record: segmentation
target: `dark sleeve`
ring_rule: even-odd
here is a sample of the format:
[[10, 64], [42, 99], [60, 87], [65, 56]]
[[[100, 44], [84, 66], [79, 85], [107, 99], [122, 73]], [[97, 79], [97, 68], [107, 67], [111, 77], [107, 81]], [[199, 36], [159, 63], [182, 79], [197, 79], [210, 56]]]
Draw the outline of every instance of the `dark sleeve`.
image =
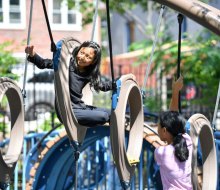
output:
[[101, 82], [99, 85], [99, 90], [100, 90], [104, 92], [111, 90], [112, 90], [112, 81], [107, 81], [109, 82]]
[[31, 62], [35, 65], [40, 69], [46, 69], [44, 68], [53, 69], [53, 63], [52, 59], [44, 59], [37, 54], [36, 54], [32, 57], [28, 56], [27, 60]]

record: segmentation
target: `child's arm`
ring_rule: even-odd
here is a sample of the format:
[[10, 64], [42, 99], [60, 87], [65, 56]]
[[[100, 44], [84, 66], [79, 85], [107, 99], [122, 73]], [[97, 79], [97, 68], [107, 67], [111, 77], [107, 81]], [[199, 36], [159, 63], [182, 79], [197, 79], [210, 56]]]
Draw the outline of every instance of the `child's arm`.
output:
[[163, 141], [161, 141], [159, 136], [157, 135], [156, 135], [150, 131], [148, 133], [148, 130], [145, 130], [146, 133], [144, 135], [144, 139], [150, 143], [150, 144], [156, 148], [161, 146], [165, 146], [167, 144]]
[[28, 54], [27, 60], [33, 63], [40, 69], [46, 69], [44, 68], [53, 69], [53, 61], [50, 59], [45, 59], [39, 56], [34, 50], [34, 46], [32, 45], [28, 46], [26, 46], [25, 49], [25, 53]]
[[181, 76], [175, 81], [173, 81], [172, 86], [172, 96], [169, 109], [171, 111], [178, 111], [179, 109], [178, 110], [179, 95], [179, 91], [182, 89], [183, 85], [183, 77]]

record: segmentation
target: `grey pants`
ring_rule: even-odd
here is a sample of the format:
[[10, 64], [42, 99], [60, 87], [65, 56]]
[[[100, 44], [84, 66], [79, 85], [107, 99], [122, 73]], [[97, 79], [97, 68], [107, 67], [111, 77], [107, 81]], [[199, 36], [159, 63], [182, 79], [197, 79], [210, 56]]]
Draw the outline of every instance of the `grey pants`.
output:
[[110, 121], [111, 110], [103, 108], [100, 108], [92, 106], [87, 106], [86, 108], [82, 109], [76, 108], [78, 109], [73, 109], [75, 115], [79, 123], [79, 124], [84, 125], [91, 127], [94, 127], [98, 125], [102, 125]]

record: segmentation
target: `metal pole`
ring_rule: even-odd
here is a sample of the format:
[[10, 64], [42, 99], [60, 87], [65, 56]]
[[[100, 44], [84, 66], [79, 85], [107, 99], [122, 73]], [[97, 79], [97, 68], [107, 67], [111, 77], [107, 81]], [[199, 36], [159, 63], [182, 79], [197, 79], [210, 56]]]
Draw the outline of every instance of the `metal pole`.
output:
[[[31, 44], [30, 43], [30, 39], [31, 29], [32, 21], [33, 5], [33, 0], [31, 0], [30, 9], [29, 24], [28, 30], [27, 45]], [[27, 56], [29, 55], [26, 55], [25, 64], [24, 78], [23, 83], [23, 88], [22, 92], [23, 98], [26, 98], [25, 86], [26, 82], [27, 68], [27, 62], [28, 64], [27, 60]]]
[[95, 28], [96, 24], [96, 22], [98, 14], [98, 6], [99, 0], [96, 0], [95, 9], [95, 13], [93, 19], [93, 26], [92, 30], [91, 41], [95, 40], [94, 39], [95, 30], [96, 26]]
[[155, 49], [158, 38], [158, 34], [161, 22], [161, 18], [162, 18], [165, 7], [165, 6], [162, 5], [161, 8], [159, 17], [156, 28], [155, 37], [153, 43], [152, 52], [151, 50], [150, 60], [147, 67], [146, 71], [143, 85], [142, 90], [145, 90], [147, 83], [147, 81], [150, 69], [152, 62]]

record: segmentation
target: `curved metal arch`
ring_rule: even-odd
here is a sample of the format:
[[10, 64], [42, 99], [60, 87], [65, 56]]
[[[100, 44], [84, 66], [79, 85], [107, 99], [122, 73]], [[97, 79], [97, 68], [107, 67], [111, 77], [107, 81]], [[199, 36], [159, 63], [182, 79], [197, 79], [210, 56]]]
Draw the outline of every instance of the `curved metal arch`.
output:
[[11, 178], [12, 178], [15, 167], [20, 155], [22, 149], [24, 133], [23, 131], [24, 125], [24, 115], [23, 100], [20, 88], [18, 86], [14, 81], [8, 78], [4, 77], [0, 78], [0, 102], [5, 94], [8, 100], [10, 109], [11, 117], [11, 125], [10, 140], [9, 144], [8, 149], [5, 155], [0, 154], [0, 182], [5, 183], [9, 183]]
[[[120, 79], [121, 83], [120, 92], [115, 110], [112, 110], [110, 122], [111, 123], [110, 132], [110, 136], [113, 156], [117, 169], [119, 177], [121, 181], [123, 187], [123, 183], [127, 183], [129, 187], [129, 184], [132, 176], [133, 176], [136, 164], [139, 160], [141, 152], [143, 140], [143, 123], [144, 121], [143, 114], [142, 97], [138, 86], [135, 80], [134, 74], [123, 75]], [[125, 113], [127, 104], [127, 100], [130, 107], [130, 129], [127, 149], [126, 151], [125, 144]]]
[[192, 166], [192, 175], [193, 189], [200, 189], [199, 186], [198, 178], [197, 163], [197, 152], [198, 142], [200, 142], [202, 153], [203, 168], [202, 175], [203, 173], [202, 185], [202, 189], [205, 190], [211, 190], [216, 189], [217, 185], [217, 165], [216, 150], [214, 140], [213, 132], [209, 121], [204, 115], [200, 114], [195, 114], [190, 117], [188, 121], [190, 124], [190, 135], [192, 139], [193, 145]]
[[216, 8], [197, 0], [178, 0], [180, 1], [174, 0], [154, 0], [154, 1], [164, 5], [181, 13], [190, 18], [201, 25], [207, 28], [211, 31], [218, 35], [220, 35], [220, 10], [216, 9]]
[[79, 42], [75, 40], [75, 39], [71, 37], [67, 37], [58, 42], [57, 48], [61, 48], [59, 61], [54, 66], [54, 74], [55, 78], [54, 82], [55, 86], [56, 100], [58, 108], [58, 111], [66, 130], [69, 138], [73, 141], [78, 143], [82, 143], [84, 139], [86, 132], [87, 128], [86, 127], [79, 124], [72, 110], [69, 88], [69, 62], [71, 54], [73, 50], [76, 46], [79, 46]]

